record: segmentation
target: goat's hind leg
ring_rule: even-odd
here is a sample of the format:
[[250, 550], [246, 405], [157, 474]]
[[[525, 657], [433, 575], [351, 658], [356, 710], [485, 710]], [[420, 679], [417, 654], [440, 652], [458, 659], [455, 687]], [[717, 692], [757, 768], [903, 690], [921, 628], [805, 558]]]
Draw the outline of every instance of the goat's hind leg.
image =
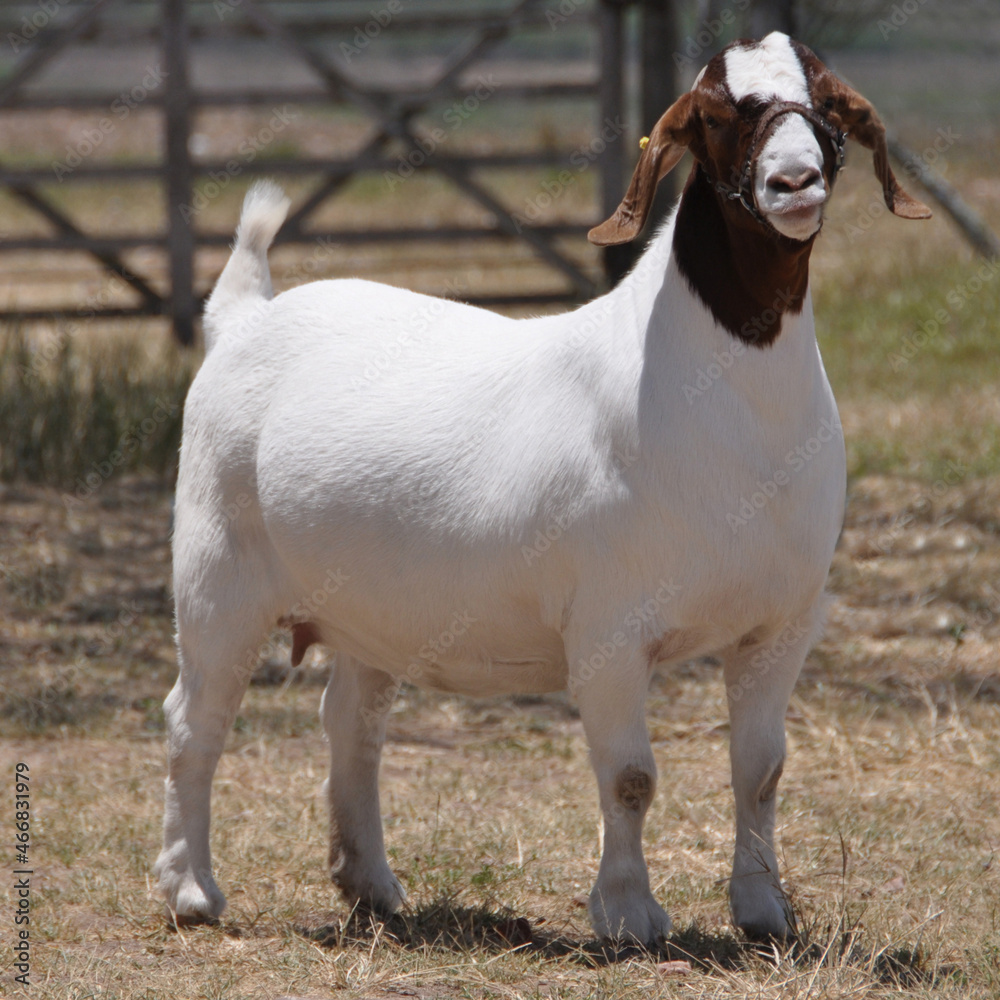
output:
[[405, 891], [386, 861], [379, 801], [378, 773], [388, 713], [400, 683], [385, 672], [371, 668], [349, 657], [337, 654], [322, 702], [321, 715], [330, 746], [331, 758], [330, 775], [326, 784], [330, 821], [330, 876], [351, 903], [360, 903], [384, 915], [393, 914], [405, 900]]
[[[177, 588], [177, 643], [180, 674], [164, 705], [168, 737], [168, 773], [165, 784], [164, 843], [154, 870], [171, 912], [181, 922], [214, 921], [225, 908], [226, 900], [213, 879], [209, 840], [211, 784], [224, 744], [257, 661], [259, 648], [271, 621], [261, 602], [254, 603], [240, 586], [241, 581], [268, 577], [243, 573], [238, 580], [235, 568], [216, 559], [202, 574], [190, 575], [174, 571]], [[197, 594], [188, 585], [189, 575], [198, 581]]]

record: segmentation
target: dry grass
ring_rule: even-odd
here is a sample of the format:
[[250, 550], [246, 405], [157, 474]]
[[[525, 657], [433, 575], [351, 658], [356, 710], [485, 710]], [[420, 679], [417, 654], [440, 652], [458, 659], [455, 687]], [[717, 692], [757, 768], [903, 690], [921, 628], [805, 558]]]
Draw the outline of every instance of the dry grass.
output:
[[[170, 932], [148, 877], [158, 841], [163, 760], [161, 700], [172, 681], [166, 495], [141, 481], [114, 483], [69, 512], [45, 487], [7, 487], [0, 509], [6, 576], [0, 598], [5, 622], [2, 769], [26, 760], [34, 780], [33, 997], [230, 998], [283, 996], [630, 997], [634, 995], [712, 997], [994, 997], [1000, 987], [996, 787], [1000, 758], [1000, 680], [993, 653], [1000, 630], [999, 480], [977, 481], [927, 501], [919, 484], [871, 476], [856, 483], [831, 580], [837, 599], [827, 636], [809, 660], [788, 717], [790, 753], [779, 816], [785, 875], [806, 934], [798, 951], [777, 957], [747, 949], [727, 923], [724, 879], [733, 840], [725, 700], [717, 667], [700, 662], [657, 678], [651, 697], [650, 726], [662, 781], [646, 827], [654, 892], [668, 901], [677, 929], [665, 955], [604, 954], [591, 938], [584, 911], [575, 901], [596, 875], [598, 811], [581, 725], [564, 697], [475, 702], [407, 690], [393, 713], [383, 770], [383, 805], [391, 862], [411, 893], [412, 909], [385, 925], [350, 918], [325, 878], [325, 817], [320, 791], [326, 754], [316, 712], [324, 672], [317, 660], [290, 676], [279, 657], [263, 666], [246, 699], [216, 780], [213, 839], [218, 875], [231, 903], [221, 927]], [[665, 978], [655, 970], [662, 958], [689, 958], [691, 971]]]

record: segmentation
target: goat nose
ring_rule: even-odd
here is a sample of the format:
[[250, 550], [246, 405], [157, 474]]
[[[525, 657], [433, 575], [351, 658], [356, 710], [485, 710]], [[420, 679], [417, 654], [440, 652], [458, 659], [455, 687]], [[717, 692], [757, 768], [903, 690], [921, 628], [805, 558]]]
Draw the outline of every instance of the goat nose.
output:
[[821, 179], [820, 171], [814, 167], [809, 167], [795, 176], [785, 173], [776, 173], [769, 176], [767, 180], [767, 186], [777, 192], [782, 193], [792, 193], [800, 191]]

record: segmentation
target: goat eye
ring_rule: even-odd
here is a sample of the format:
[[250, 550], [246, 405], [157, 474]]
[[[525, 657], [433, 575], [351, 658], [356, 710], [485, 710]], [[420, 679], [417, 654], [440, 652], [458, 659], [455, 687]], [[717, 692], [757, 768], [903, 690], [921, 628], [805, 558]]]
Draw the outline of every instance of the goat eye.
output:
[[824, 110], [829, 111], [833, 109], [835, 102], [834, 98], [831, 96], [824, 101], [822, 106]]
[[706, 126], [711, 129], [715, 129], [718, 125], [718, 121], [714, 117], [709, 115], [705, 117], [704, 121]]

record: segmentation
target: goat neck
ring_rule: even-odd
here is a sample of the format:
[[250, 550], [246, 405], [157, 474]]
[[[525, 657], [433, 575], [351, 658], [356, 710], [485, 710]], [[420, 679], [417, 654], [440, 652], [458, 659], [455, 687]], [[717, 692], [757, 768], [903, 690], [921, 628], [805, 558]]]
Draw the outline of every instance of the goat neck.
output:
[[689, 176], [677, 213], [673, 237], [673, 252], [679, 271], [719, 324], [746, 344], [761, 348], [771, 346], [780, 333], [784, 313], [800, 314], [807, 292], [809, 259], [815, 236], [803, 241], [793, 240], [757, 223], [738, 207], [723, 206], [703, 167], [697, 163]]

